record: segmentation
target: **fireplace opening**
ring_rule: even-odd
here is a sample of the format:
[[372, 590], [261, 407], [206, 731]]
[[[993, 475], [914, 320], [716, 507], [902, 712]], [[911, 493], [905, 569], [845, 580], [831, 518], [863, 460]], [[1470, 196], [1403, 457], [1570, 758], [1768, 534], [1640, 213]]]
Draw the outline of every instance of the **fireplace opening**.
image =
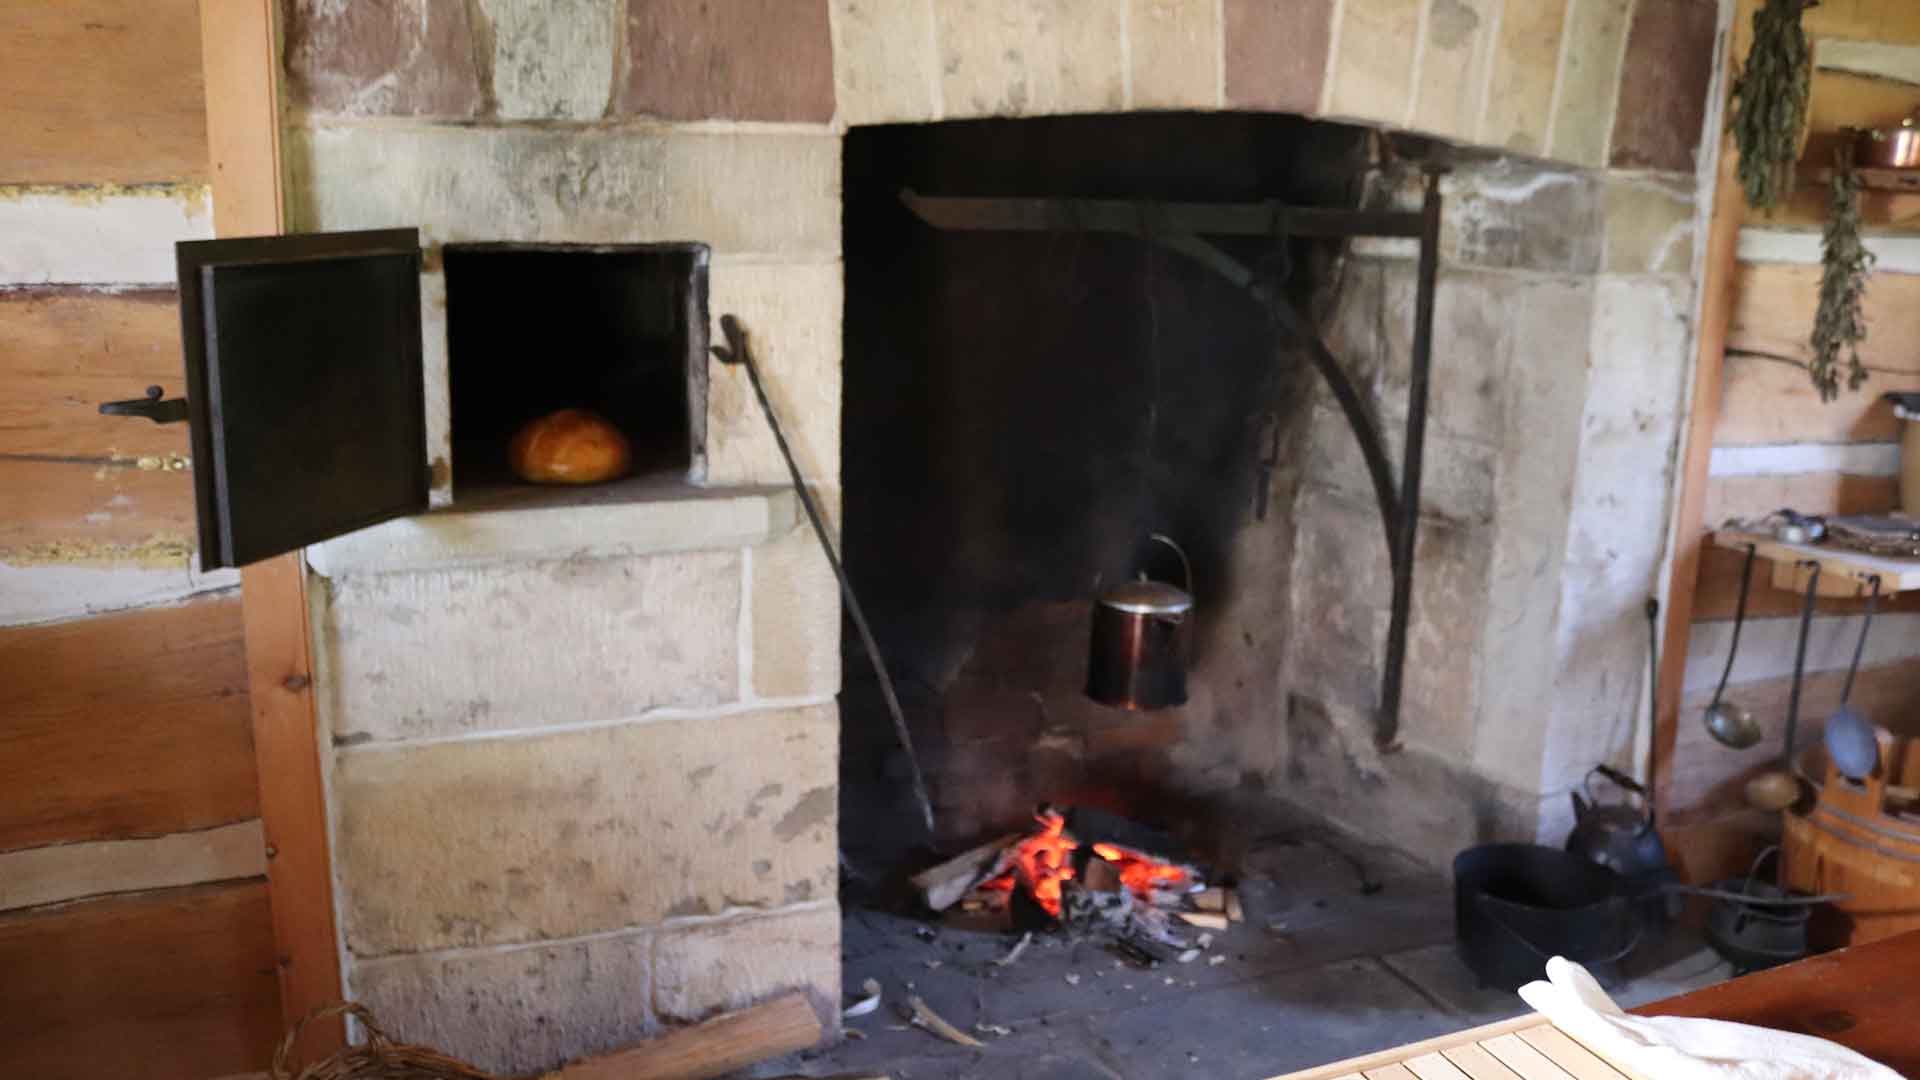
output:
[[[1133, 237], [1086, 230], [941, 232], [915, 214], [911, 197], [1109, 199], [1137, 202], [1149, 230], [1156, 202], [1359, 206], [1376, 149], [1362, 129], [1280, 115], [1136, 114], [854, 128], [845, 139], [844, 521], [846, 562], [899, 688], [939, 823], [932, 839], [915, 830], [906, 766], [893, 739], [875, 677], [850, 633], [843, 641], [842, 845], [850, 865], [877, 879], [922, 868], [927, 847], [949, 852], [1002, 833], [1031, 831], [1040, 803], [1105, 812], [1165, 831], [1198, 854], [1217, 854], [1236, 806], [1259, 799], [1283, 736], [1294, 500], [1312, 412], [1324, 395], [1304, 354], [1240, 288], [1193, 260]], [[1142, 713], [1101, 706], [1085, 696], [1092, 600], [1103, 587], [1141, 575], [1181, 585], [1181, 566], [1151, 536], [1170, 536], [1191, 556], [1194, 617], [1187, 703]], [[1301, 310], [1322, 316], [1338, 286], [1342, 252], [1337, 240], [1224, 237], [1219, 244], [1278, 284]]]
[[613, 498], [660, 483], [703, 479], [708, 249], [700, 244], [602, 245], [490, 243], [445, 246], [453, 483], [456, 501], [540, 498], [543, 490], [516, 479], [508, 464], [508, 443], [527, 422], [562, 409], [585, 409], [604, 417], [627, 437], [633, 460], [625, 480], [594, 490], [596, 498]]

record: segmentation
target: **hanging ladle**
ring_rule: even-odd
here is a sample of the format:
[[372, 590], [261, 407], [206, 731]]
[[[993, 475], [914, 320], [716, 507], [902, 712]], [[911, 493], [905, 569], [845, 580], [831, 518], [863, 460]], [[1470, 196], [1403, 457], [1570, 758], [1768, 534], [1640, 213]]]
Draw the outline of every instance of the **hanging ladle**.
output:
[[1747, 608], [1752, 573], [1756, 557], [1756, 547], [1748, 544], [1738, 597], [1731, 640], [1725, 666], [1712, 700], [1705, 711], [1703, 718], [1708, 733], [1717, 742], [1732, 749], [1746, 749], [1758, 744], [1763, 737], [1763, 731], [1748, 709], [1738, 704], [1724, 701], [1723, 697], [1735, 662]]
[[1782, 811], [1798, 802], [1801, 794], [1800, 785], [1793, 775], [1794, 755], [1807, 648], [1812, 619], [1817, 600], [1821, 566], [1818, 561], [1801, 562], [1809, 574], [1801, 612], [1781, 757], [1777, 767], [1757, 775], [1745, 785], [1744, 793], [1749, 806], [1765, 811]]
[[1839, 708], [1828, 721], [1824, 731], [1824, 741], [1830, 761], [1841, 775], [1857, 782], [1865, 780], [1879, 765], [1880, 749], [1874, 727], [1861, 712], [1848, 704], [1880, 595], [1881, 581], [1877, 575], [1869, 579], [1871, 590], [1866, 602], [1861, 630], [1843, 688]]

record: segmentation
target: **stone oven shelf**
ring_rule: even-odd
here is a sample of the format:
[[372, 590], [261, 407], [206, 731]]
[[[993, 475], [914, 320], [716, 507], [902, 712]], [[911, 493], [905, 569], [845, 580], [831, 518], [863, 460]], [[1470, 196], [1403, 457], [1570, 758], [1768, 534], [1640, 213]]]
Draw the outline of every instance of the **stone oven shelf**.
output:
[[547, 488], [513, 484], [462, 492], [456, 505], [379, 524], [308, 547], [305, 556], [314, 570], [327, 578], [371, 572], [425, 570], [583, 557], [619, 557], [678, 551], [749, 546], [786, 533], [800, 521], [797, 497], [786, 486], [700, 487], [680, 478], [640, 475], [611, 484], [579, 488]]

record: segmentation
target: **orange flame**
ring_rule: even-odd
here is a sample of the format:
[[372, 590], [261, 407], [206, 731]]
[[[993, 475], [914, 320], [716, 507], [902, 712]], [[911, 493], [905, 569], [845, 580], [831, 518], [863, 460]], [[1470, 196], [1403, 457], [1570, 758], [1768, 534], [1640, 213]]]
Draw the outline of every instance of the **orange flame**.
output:
[[1042, 825], [1041, 831], [1025, 839], [1017, 846], [1014, 857], [1015, 872], [1028, 891], [1043, 909], [1057, 917], [1061, 914], [1062, 885], [1074, 876], [1071, 855], [1078, 843], [1065, 833], [1065, 820], [1062, 815], [1049, 811], [1044, 811], [1035, 817]]
[[[1010, 870], [977, 886], [985, 892], [1011, 890], [1018, 882], [1044, 910], [1057, 918], [1061, 915], [1064, 883], [1075, 878], [1071, 855], [1080, 845], [1065, 830], [1066, 818], [1053, 810], [1043, 810], [1035, 815], [1041, 830], [1021, 840], [1013, 850]], [[1191, 883], [1186, 868], [1162, 862], [1141, 853], [1106, 843], [1092, 844], [1093, 854], [1117, 866], [1122, 884], [1138, 898], [1152, 902], [1155, 888], [1180, 890]]]

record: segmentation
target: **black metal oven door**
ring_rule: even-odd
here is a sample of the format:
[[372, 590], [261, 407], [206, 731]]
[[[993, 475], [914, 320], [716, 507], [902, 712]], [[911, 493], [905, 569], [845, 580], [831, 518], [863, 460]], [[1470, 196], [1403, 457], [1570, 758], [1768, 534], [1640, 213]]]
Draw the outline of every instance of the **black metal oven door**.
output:
[[428, 504], [419, 278], [421, 257], [417, 229], [188, 241], [176, 246], [201, 564], [206, 568], [244, 565], [392, 518], [422, 512]]

